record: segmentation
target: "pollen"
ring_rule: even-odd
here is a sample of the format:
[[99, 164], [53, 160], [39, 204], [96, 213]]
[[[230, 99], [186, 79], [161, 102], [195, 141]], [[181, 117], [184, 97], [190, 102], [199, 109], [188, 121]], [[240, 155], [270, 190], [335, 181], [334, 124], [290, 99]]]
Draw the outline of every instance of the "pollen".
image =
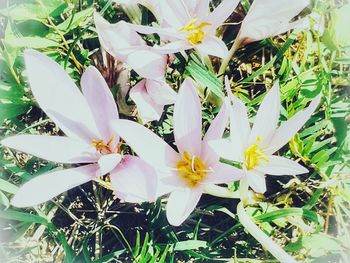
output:
[[261, 142], [261, 138], [260, 135], [257, 139], [257, 143], [250, 145], [245, 152], [244, 155], [245, 166], [247, 170], [251, 170], [260, 165], [261, 161], [269, 162], [268, 161], [268, 160], [265, 156], [264, 152], [259, 145], [260, 140]]
[[101, 139], [93, 139], [91, 145], [92, 146], [98, 151], [103, 154], [110, 154], [117, 151], [112, 149], [112, 143], [114, 139], [113, 135], [107, 143], [106, 143]]
[[203, 30], [204, 27], [207, 26], [211, 25], [211, 24], [207, 22], [198, 23], [197, 24], [198, 20], [197, 18], [193, 18], [188, 24], [178, 30], [181, 31], [187, 31], [188, 34], [186, 38], [191, 44], [195, 45], [200, 44], [203, 40], [205, 36], [205, 32]]
[[192, 188], [196, 186], [206, 178], [207, 174], [207, 172], [206, 167], [204, 163], [199, 157], [195, 156], [191, 156], [188, 152], [184, 152], [183, 155], [183, 159], [177, 162], [176, 167], [178, 171], [181, 178], [188, 186]]

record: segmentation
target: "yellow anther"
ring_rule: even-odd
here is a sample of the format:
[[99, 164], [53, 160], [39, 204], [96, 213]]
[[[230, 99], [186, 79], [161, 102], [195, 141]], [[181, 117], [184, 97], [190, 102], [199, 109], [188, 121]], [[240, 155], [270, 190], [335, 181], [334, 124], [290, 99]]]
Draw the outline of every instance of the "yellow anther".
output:
[[191, 188], [196, 186], [206, 178], [207, 172], [206, 167], [202, 160], [196, 156], [191, 156], [188, 152], [184, 152], [183, 155], [183, 159], [177, 162], [176, 167], [181, 177], [185, 182]]
[[195, 45], [200, 44], [203, 40], [205, 36], [205, 32], [202, 29], [206, 26], [212, 25], [211, 24], [207, 22], [203, 22], [199, 24], [197, 24], [198, 19], [197, 18], [193, 18], [188, 24], [178, 30], [181, 31], [186, 31], [188, 32], [188, 36], [186, 38], [191, 44]]
[[253, 144], [247, 148], [247, 149], [244, 154], [244, 158], [245, 164], [247, 170], [251, 170], [258, 166], [262, 160], [263, 161], [268, 162], [268, 160], [265, 156], [265, 154], [258, 144], [262, 140], [261, 136], [258, 136], [257, 139], [257, 143]]
[[103, 142], [105, 141], [101, 139], [93, 139], [91, 145], [91, 146], [95, 147], [98, 152], [105, 154], [109, 154], [115, 152], [112, 148], [112, 143], [114, 139], [114, 136], [112, 136], [107, 143]]

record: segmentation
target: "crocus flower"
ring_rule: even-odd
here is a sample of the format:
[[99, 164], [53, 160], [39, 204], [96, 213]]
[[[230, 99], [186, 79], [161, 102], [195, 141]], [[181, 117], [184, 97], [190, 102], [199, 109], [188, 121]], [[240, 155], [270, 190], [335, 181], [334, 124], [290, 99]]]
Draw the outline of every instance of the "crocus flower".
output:
[[244, 172], [249, 185], [255, 192], [262, 193], [266, 192], [265, 174], [274, 175], [294, 175], [306, 173], [309, 171], [296, 162], [292, 160], [279, 156], [273, 154], [286, 144], [305, 123], [310, 117], [315, 110], [320, 100], [320, 96], [314, 99], [306, 109], [300, 111], [287, 121], [282, 123], [277, 129], [280, 112], [280, 99], [279, 84], [275, 83], [271, 90], [267, 94], [262, 102], [256, 115], [253, 127], [250, 128], [247, 112], [243, 103], [231, 93], [227, 77], [226, 80], [226, 86], [231, 100], [233, 104], [230, 113], [230, 135], [229, 139], [224, 139], [208, 142], [215, 152], [225, 159], [243, 163]]
[[293, 1], [283, 0], [254, 0], [246, 16], [243, 21], [236, 41], [242, 45], [274, 36], [284, 33], [292, 29], [300, 26], [304, 27], [306, 18], [291, 22], [291, 20], [301, 12], [310, 2], [309, 0], [297, 0]]
[[123, 21], [111, 25], [96, 12], [94, 16], [96, 28], [98, 33], [100, 42], [103, 48], [114, 57], [130, 66], [137, 73], [145, 79], [141, 81], [130, 90], [130, 97], [136, 104], [143, 123], [160, 119], [164, 106], [175, 103], [177, 93], [165, 82], [165, 75], [167, 66], [168, 56], [151, 51], [150, 47], [146, 45], [145, 41]]
[[228, 52], [227, 48], [224, 42], [216, 36], [216, 29], [223, 24], [226, 19], [230, 16], [238, 4], [240, 0], [223, 0], [211, 13], [209, 9], [209, 0], [185, 0], [181, 1], [163, 0], [159, 2], [159, 9], [160, 13], [157, 17], [162, 17], [162, 21], [159, 27], [155, 27], [138, 25], [132, 25], [139, 33], [150, 34], [157, 33], [163, 41], [170, 42], [160, 47], [156, 46], [155, 48], [158, 52], [173, 53], [193, 48], [197, 49], [200, 53], [225, 58]]
[[225, 164], [219, 162], [219, 157], [214, 151], [209, 148], [208, 141], [221, 138], [227, 122], [228, 116], [227, 106], [224, 105], [212, 123], [202, 141], [201, 108], [201, 104], [195, 88], [191, 79], [186, 79], [180, 88], [177, 100], [174, 107], [173, 125], [176, 145], [179, 152], [177, 152], [158, 136], [140, 124], [126, 120], [121, 120], [113, 121], [113, 126], [115, 130], [142, 159], [153, 166], [159, 175], [160, 173], [159, 195], [171, 191], [167, 205], [166, 210], [168, 221], [173, 225], [180, 225], [189, 215], [193, 210], [198, 202], [207, 184], [217, 184], [230, 182], [241, 178], [242, 171], [232, 166]]
[[24, 55], [28, 78], [33, 95], [41, 108], [60, 128], [68, 136], [26, 135], [19, 135], [6, 138], [1, 141], [3, 145], [50, 161], [69, 164], [85, 164], [75, 168], [49, 172], [35, 178], [24, 184], [18, 191], [12, 200], [13, 205], [19, 207], [32, 206], [46, 201], [65, 191], [106, 174], [110, 173], [111, 182], [117, 196], [127, 201], [136, 202], [144, 200], [154, 200], [157, 180], [154, 174], [153, 169], [138, 157], [127, 155], [123, 157], [120, 153], [119, 146], [119, 137], [111, 128], [109, 124], [111, 120], [118, 120], [118, 112], [112, 95], [104, 79], [94, 67], [89, 67], [84, 73], [81, 79], [82, 94], [68, 75], [60, 66], [46, 56], [34, 50], [26, 50]]

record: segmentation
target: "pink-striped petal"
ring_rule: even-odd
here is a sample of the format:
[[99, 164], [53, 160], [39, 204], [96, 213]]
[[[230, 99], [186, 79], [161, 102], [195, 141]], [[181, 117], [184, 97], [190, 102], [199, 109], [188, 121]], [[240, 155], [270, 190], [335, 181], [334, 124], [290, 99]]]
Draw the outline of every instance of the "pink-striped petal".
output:
[[199, 156], [201, 152], [202, 124], [201, 109], [201, 105], [199, 97], [195, 88], [193, 82], [190, 78], [186, 78], [182, 84], [179, 91], [177, 100], [174, 107], [174, 112], [173, 121], [175, 141], [179, 151], [181, 154], [186, 151], [192, 156]]
[[109, 125], [110, 121], [119, 119], [118, 111], [116, 103], [110, 90], [107, 84], [102, 76], [95, 67], [90, 66], [86, 70], [82, 76], [81, 83], [82, 91], [89, 105], [92, 112], [99, 131], [103, 138], [106, 143], [113, 137], [114, 143], [118, 143], [119, 139], [117, 135], [112, 133], [111, 129]]
[[87, 165], [76, 168], [69, 169], [51, 172], [38, 176], [26, 183], [20, 188], [12, 199], [11, 202], [12, 205], [18, 207], [27, 207], [34, 206], [47, 201], [68, 190], [92, 180], [96, 177], [96, 173], [98, 169], [98, 165], [94, 164], [90, 164], [92, 165]]
[[[55, 62], [43, 54], [34, 50], [25, 50], [24, 55], [27, 73], [31, 89], [35, 98], [39, 105], [45, 112], [63, 131], [68, 136], [83, 140], [89, 142], [99, 134], [91, 111], [85, 99], [73, 81], [63, 69]], [[60, 122], [53, 113], [56, 113], [70, 120], [64, 123]]]
[[110, 176], [115, 195], [119, 198], [127, 202], [137, 203], [148, 202], [153, 202], [156, 200], [156, 196], [158, 179], [156, 171], [148, 164], [141, 159], [135, 156], [127, 155], [123, 159], [115, 169], [111, 172]]
[[2, 139], [1, 144], [8, 147], [49, 161], [63, 163], [92, 163], [97, 161], [100, 156], [96, 149], [85, 143], [85, 142], [67, 137], [61, 136], [33, 135], [19, 135]]
[[112, 153], [114, 154], [109, 154], [101, 156], [101, 157], [98, 161], [99, 168], [100, 168], [97, 175], [102, 176], [110, 172], [119, 164], [122, 159], [122, 157], [121, 155], [117, 153]]
[[151, 121], [158, 120], [159, 120], [163, 112], [164, 105], [160, 105], [154, 102], [154, 101], [148, 93], [145, 85], [147, 84], [146, 79], [142, 80], [138, 83], [131, 89], [129, 94], [130, 98], [134, 101], [137, 107], [138, 111], [139, 114], [143, 123], [144, 124]]
[[175, 102], [177, 98], [177, 93], [164, 81], [166, 80], [158, 81], [150, 79], [146, 79], [146, 88], [147, 92], [154, 102], [160, 105], [167, 105], [175, 103]]

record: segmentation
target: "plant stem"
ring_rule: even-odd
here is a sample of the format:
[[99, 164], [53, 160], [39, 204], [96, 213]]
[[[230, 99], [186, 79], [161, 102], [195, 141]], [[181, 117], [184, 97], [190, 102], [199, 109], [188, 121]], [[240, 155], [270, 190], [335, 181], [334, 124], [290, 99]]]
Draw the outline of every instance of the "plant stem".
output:
[[241, 44], [241, 40], [239, 39], [239, 35], [238, 35], [233, 44], [226, 58], [222, 61], [218, 74], [220, 77], [220, 79], [223, 79], [225, 71], [229, 63], [229, 62], [238, 48], [239, 48]]
[[281, 262], [284, 263], [297, 263], [297, 261], [287, 253], [277, 244], [268, 236], [255, 224], [251, 218], [246, 212], [244, 208], [243, 201], [242, 201], [238, 204], [237, 209], [237, 214], [240, 222], [249, 233], [266, 249], [277, 259]]

